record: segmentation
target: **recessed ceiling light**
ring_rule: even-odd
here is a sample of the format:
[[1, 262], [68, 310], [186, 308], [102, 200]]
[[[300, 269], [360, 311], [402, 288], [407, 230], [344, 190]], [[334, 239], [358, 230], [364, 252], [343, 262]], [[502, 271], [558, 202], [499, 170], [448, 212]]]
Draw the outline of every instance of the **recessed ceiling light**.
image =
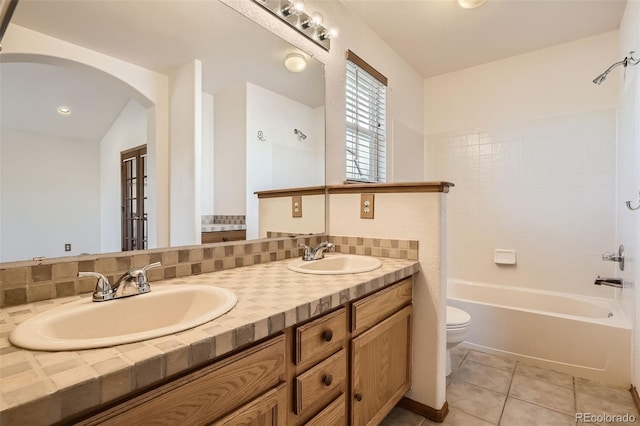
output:
[[58, 112], [61, 114], [65, 115], [69, 115], [71, 112], [70, 108], [69, 107], [65, 105], [62, 105], [58, 107]]

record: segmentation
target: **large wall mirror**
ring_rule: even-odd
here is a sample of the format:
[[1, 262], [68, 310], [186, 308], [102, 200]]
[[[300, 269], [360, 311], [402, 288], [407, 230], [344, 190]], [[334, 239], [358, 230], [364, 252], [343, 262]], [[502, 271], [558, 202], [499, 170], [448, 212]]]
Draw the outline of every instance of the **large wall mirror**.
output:
[[[155, 165], [158, 150], [154, 143], [153, 103], [129, 85], [107, 73], [81, 63], [31, 55], [0, 54], [0, 262], [121, 251], [124, 239], [132, 249], [160, 247], [162, 240], [181, 240], [158, 236], [154, 221], [160, 207], [151, 190], [162, 172], [171, 174], [174, 182], [197, 189], [197, 214], [187, 219], [195, 228], [214, 220], [246, 223], [247, 239], [257, 238], [258, 202], [254, 191], [307, 186], [324, 185], [324, 65], [218, 1], [39, 1], [20, 1], [12, 19], [12, 24], [168, 76], [169, 99], [173, 94], [176, 71], [197, 60], [201, 65], [201, 135], [194, 166], [200, 169], [198, 182], [180, 181], [180, 169], [164, 170]], [[307, 64], [303, 72], [291, 72], [284, 66], [286, 56], [299, 54]], [[175, 126], [168, 137], [167, 156], [181, 136]], [[168, 198], [174, 200], [181, 194], [174, 184]], [[5, 43], [11, 36], [11, 26], [5, 36]]]

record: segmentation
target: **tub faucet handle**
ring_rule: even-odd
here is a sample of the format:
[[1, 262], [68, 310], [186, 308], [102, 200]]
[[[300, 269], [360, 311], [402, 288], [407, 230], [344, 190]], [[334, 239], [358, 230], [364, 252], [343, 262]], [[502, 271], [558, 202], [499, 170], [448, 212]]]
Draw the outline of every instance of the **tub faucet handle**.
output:
[[605, 261], [609, 261], [618, 262], [619, 264], [619, 269], [624, 272], [625, 259], [624, 246], [620, 245], [617, 253], [603, 253], [602, 256], [602, 260]]

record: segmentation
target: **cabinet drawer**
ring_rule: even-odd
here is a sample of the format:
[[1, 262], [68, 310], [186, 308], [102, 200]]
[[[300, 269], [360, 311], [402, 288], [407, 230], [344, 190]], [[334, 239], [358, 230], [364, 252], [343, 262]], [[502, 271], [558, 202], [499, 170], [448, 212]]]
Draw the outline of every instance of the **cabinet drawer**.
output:
[[295, 335], [295, 363], [298, 365], [304, 363], [310, 363], [320, 360], [344, 347], [346, 331], [346, 308], [342, 308], [334, 312], [325, 315], [317, 319], [296, 328]]
[[257, 397], [286, 380], [285, 369], [285, 339], [282, 335], [234, 355], [226, 359], [143, 394], [91, 418], [80, 424], [123, 425], [143, 424], [153, 418], [155, 424], [170, 425], [201, 425], [226, 414]]
[[229, 415], [218, 421], [214, 422], [212, 426], [249, 426], [253, 425], [270, 426], [284, 426], [286, 423], [286, 385], [282, 384], [277, 388], [271, 390], [259, 397], [248, 403]]
[[295, 382], [295, 413], [300, 414], [308, 408], [319, 404], [323, 401], [330, 401], [340, 394], [345, 392], [346, 376], [346, 352], [344, 349], [296, 377]]
[[352, 304], [352, 333], [355, 335], [369, 328], [400, 309], [411, 302], [412, 296], [412, 278], [409, 277], [387, 288], [373, 294]]
[[346, 397], [343, 393], [324, 409], [305, 424], [305, 426], [343, 426], [347, 424], [346, 415]]

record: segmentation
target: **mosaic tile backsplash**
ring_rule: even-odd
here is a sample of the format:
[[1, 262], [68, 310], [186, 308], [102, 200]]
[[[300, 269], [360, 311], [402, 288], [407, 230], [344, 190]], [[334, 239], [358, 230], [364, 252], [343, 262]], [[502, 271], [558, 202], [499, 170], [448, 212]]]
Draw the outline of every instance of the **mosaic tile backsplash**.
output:
[[15, 262], [0, 264], [0, 307], [13, 306], [61, 297], [93, 292], [95, 285], [95, 278], [77, 278], [78, 271], [94, 271], [102, 273], [113, 283], [123, 274], [131, 268], [140, 267], [156, 262], [161, 262], [163, 267], [151, 269], [148, 274], [150, 282], [166, 279], [177, 278], [281, 260], [301, 256], [302, 251], [297, 244], [315, 245], [327, 239], [335, 244], [336, 252], [403, 259], [416, 260], [418, 253], [418, 241], [392, 240], [345, 236], [329, 236], [322, 234], [300, 237], [285, 237], [267, 240], [242, 241], [175, 248], [157, 249], [127, 253], [115, 253], [72, 257], [60, 259], [50, 259], [39, 262], [33, 261]]

